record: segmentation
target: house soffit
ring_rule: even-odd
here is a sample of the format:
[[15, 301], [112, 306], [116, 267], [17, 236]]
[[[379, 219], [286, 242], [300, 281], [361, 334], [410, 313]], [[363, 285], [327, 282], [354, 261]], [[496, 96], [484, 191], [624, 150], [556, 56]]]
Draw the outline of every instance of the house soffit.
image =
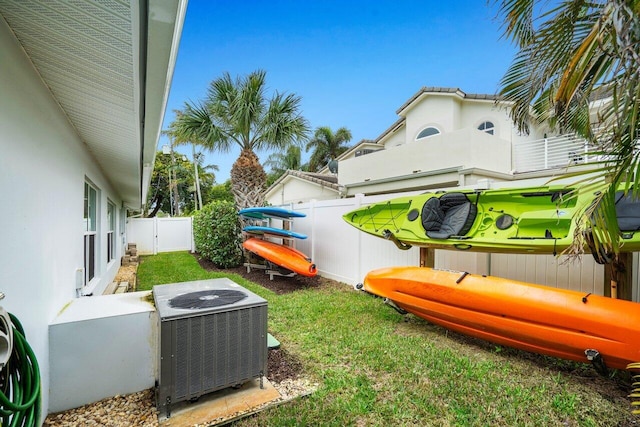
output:
[[[161, 75], [162, 88], [145, 86], [147, 60], [156, 56], [171, 57], [177, 35], [173, 28], [180, 28], [184, 12], [180, 6], [181, 0], [158, 1], [171, 12], [162, 14], [163, 25], [171, 27], [169, 39], [161, 39], [147, 48], [147, 34], [157, 23], [152, 19], [147, 20], [147, 1], [87, 0], [49, 0], [45, 1], [25, 0], [0, 0], [0, 15], [4, 18], [47, 87], [111, 184], [129, 206], [140, 207], [143, 166], [142, 154], [146, 145], [151, 144], [154, 152], [163, 116], [151, 117], [144, 110], [163, 113], [169, 84], [166, 76], [172, 73], [173, 63], [164, 60], [165, 70], [153, 70]], [[147, 92], [151, 89], [164, 91], [154, 102], [162, 105], [145, 105]], [[151, 142], [144, 139], [145, 126], [156, 128], [151, 134], [157, 138]]]

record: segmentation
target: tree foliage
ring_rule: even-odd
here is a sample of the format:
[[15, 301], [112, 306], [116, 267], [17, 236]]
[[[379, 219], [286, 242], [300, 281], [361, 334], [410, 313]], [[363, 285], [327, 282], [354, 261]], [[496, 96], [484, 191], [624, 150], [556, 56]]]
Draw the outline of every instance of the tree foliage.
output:
[[[567, 0], [560, 2], [550, 2], [530, 0], [503, 0], [498, 2], [505, 35], [518, 46], [519, 51], [502, 80], [501, 96], [512, 103], [511, 115], [519, 129], [526, 132], [531, 124], [543, 123], [563, 132], [574, 132], [585, 138], [593, 148], [591, 154], [598, 157], [596, 180], [590, 180], [595, 186], [607, 181], [607, 190], [600, 193], [601, 200], [581, 220], [583, 228], [595, 230], [595, 246], [607, 251], [619, 249], [619, 234], [614, 206], [614, 194], [620, 184], [633, 190], [637, 195], [640, 191], [640, 152], [638, 148], [638, 118], [640, 110], [640, 0], [619, 0], [601, 1]], [[596, 105], [594, 101], [599, 102], [596, 116], [591, 115]], [[584, 234], [576, 234], [579, 246]]]
[[308, 169], [308, 165], [302, 163], [302, 157], [301, 148], [296, 145], [290, 145], [285, 152], [277, 152], [270, 155], [264, 163], [264, 166], [270, 168], [267, 180], [267, 185], [271, 185], [273, 183], [288, 170], [299, 170], [304, 171]]
[[344, 127], [339, 128], [335, 133], [330, 127], [324, 126], [317, 128], [312, 139], [306, 144], [306, 151], [313, 149], [309, 163], [309, 170], [314, 172], [319, 170], [328, 164], [328, 162], [335, 159], [349, 149], [347, 144], [352, 138], [351, 131]]
[[[181, 214], [188, 215], [196, 210], [195, 177], [194, 164], [185, 156], [175, 153], [173, 163], [170, 156], [160, 151], [156, 153], [153, 173], [145, 207], [145, 217], [152, 217], [159, 215], [170, 215], [172, 212], [169, 174], [171, 174], [171, 183], [177, 188], [178, 198]], [[220, 199], [228, 200], [233, 198], [229, 188], [215, 182], [215, 175], [210, 172], [210, 167], [199, 167], [199, 173], [200, 185], [204, 204]], [[175, 184], [173, 179], [174, 171], [176, 179]]]
[[170, 127], [170, 131], [179, 142], [191, 142], [202, 146], [212, 151], [227, 152], [234, 146], [240, 147], [241, 152], [231, 171], [232, 191], [238, 208], [262, 205], [266, 179], [266, 175], [255, 153], [256, 150], [271, 149], [282, 150], [298, 141], [306, 140], [309, 129], [308, 121], [300, 114], [300, 96], [275, 92], [271, 98], [267, 98], [266, 89], [266, 72], [259, 70], [244, 77], [232, 78], [228, 72], [211, 82], [206, 97], [195, 103], [187, 102]]
[[243, 263], [243, 254], [241, 244], [241, 230], [236, 208], [233, 202], [225, 201], [215, 201], [204, 206], [202, 210], [195, 213], [193, 221], [194, 237], [196, 249], [202, 257], [211, 261], [217, 266], [224, 268], [237, 267]]

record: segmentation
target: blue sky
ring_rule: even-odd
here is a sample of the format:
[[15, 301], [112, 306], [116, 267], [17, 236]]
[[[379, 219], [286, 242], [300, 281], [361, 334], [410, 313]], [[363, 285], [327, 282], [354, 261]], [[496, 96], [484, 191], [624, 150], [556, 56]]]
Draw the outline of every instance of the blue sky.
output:
[[[211, 81], [228, 72], [234, 77], [262, 69], [266, 71], [269, 95], [274, 92], [294, 93], [302, 98], [301, 108], [311, 127], [328, 126], [335, 130], [343, 126], [351, 130], [354, 144], [363, 139], [375, 139], [397, 119], [396, 110], [423, 86], [457, 87], [468, 93], [497, 93], [501, 79], [513, 58], [516, 49], [502, 36], [501, 23], [496, 17], [496, 11], [483, 0], [442, 1], [282, 0], [190, 0], [188, 7], [163, 128], [173, 120], [173, 110], [182, 108], [186, 101], [196, 101], [203, 98]], [[228, 179], [231, 166], [239, 154], [239, 148], [227, 153], [207, 153], [205, 164], [217, 164], [221, 170], [215, 175], [219, 183]], [[178, 148], [191, 158], [191, 147]], [[269, 153], [259, 152], [260, 159], [265, 160]], [[159, 147], [167, 142], [162, 138]]]

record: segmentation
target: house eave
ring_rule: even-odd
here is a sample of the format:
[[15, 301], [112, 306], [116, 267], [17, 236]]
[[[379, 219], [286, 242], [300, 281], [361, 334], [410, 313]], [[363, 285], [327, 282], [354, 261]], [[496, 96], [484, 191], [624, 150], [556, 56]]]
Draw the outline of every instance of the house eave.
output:
[[124, 3], [118, 8], [110, 8], [101, 3], [90, 0], [71, 2], [64, 0], [50, 0], [43, 2], [32, 0], [0, 0], [0, 19], [4, 19], [44, 84], [115, 193], [128, 206], [139, 208], [147, 195], [145, 185], [150, 176], [174, 67], [179, 40], [186, 10], [187, 0], [134, 0]]
[[418, 179], [427, 177], [442, 176], [454, 174], [457, 176], [462, 167], [463, 166], [452, 167], [443, 169], [418, 172], [411, 174], [364, 181], [346, 184], [342, 184], [346, 190], [349, 196], [358, 192], [364, 192], [362, 189], [382, 184], [389, 184]]
[[303, 175], [304, 174], [298, 175], [296, 171], [288, 170], [263, 193], [266, 200], [274, 196], [281, 185], [285, 185], [289, 180], [296, 180], [332, 191], [339, 195], [339, 186], [338, 184]]
[[444, 87], [422, 87], [397, 110], [396, 109], [396, 114], [403, 116], [412, 108], [423, 100], [426, 96], [453, 96], [461, 99], [473, 101], [496, 102], [502, 102], [503, 98], [497, 95], [487, 94], [468, 94], [458, 88]]

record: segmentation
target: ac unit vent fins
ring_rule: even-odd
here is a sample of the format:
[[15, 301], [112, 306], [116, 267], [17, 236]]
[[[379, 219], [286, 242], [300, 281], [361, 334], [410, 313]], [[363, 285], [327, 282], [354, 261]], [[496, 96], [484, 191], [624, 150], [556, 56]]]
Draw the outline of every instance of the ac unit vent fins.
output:
[[233, 304], [246, 298], [247, 296], [244, 292], [233, 290], [204, 290], [206, 291], [191, 292], [177, 296], [169, 300], [169, 306], [173, 308], [188, 309], [199, 309], [216, 307], [220, 307], [226, 305]]

